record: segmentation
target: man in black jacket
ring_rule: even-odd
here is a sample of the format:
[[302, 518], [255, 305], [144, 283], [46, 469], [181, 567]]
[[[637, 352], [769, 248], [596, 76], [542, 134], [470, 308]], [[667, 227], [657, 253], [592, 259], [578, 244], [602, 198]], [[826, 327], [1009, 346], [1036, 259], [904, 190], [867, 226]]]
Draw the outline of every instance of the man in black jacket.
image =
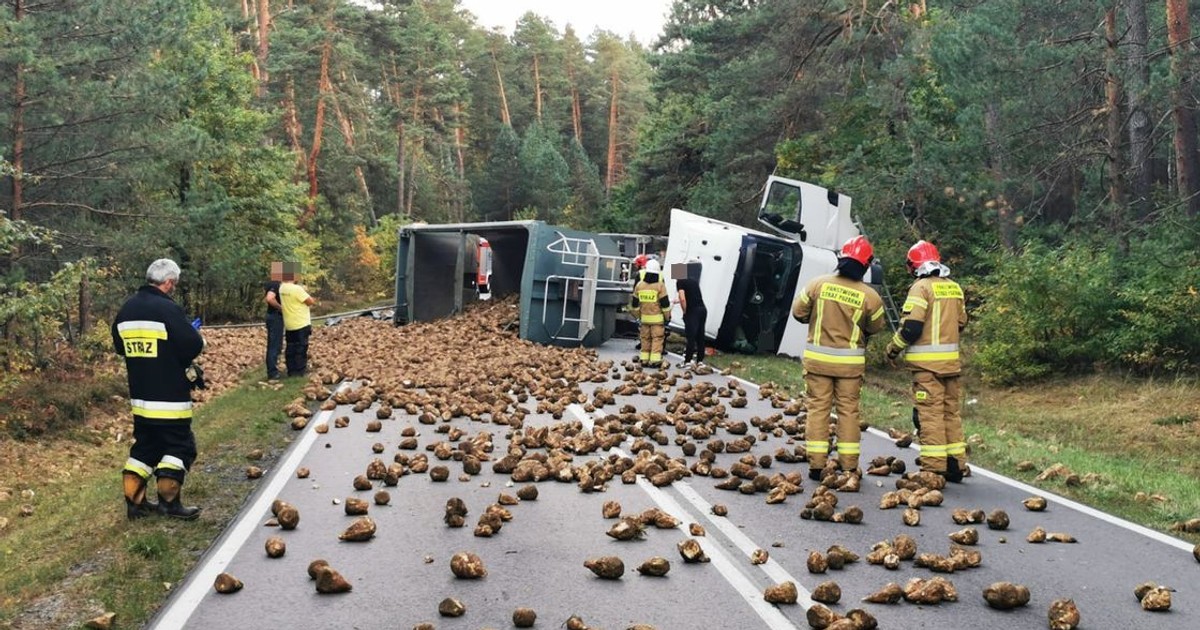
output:
[[[199, 517], [200, 507], [183, 507], [180, 492], [186, 473], [196, 458], [196, 447], [191, 425], [192, 412], [191, 383], [186, 372], [204, 347], [204, 340], [186, 317], [181, 307], [169, 297], [178, 282], [181, 268], [171, 259], [158, 259], [146, 271], [146, 284], [125, 302], [115, 318], [111, 331], [116, 351], [125, 358], [134, 423], [134, 441], [123, 470], [124, 488], [128, 518], [136, 519], [154, 512], [175, 518], [190, 520]], [[155, 504], [146, 500], [148, 478], [155, 475], [159, 502]]]

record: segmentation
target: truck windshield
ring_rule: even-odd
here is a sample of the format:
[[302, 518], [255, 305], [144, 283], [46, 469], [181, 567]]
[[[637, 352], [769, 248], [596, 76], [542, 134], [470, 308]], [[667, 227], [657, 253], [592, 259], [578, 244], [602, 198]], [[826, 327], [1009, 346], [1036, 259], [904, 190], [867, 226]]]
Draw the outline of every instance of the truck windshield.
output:
[[771, 181], [761, 209], [759, 215], [759, 220], [776, 231], [792, 237], [797, 237], [801, 240], [805, 240], [804, 228], [800, 220], [801, 216], [801, 192], [799, 188], [779, 181]]

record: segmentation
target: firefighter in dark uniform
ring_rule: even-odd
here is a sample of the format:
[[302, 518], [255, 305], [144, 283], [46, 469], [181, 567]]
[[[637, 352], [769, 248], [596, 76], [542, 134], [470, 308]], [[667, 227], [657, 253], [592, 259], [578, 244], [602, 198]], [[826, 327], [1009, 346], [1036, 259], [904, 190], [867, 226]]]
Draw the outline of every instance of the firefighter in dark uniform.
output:
[[858, 472], [861, 431], [859, 421], [861, 388], [865, 371], [865, 349], [868, 336], [885, 328], [886, 321], [883, 303], [877, 292], [861, 281], [873, 260], [873, 248], [865, 237], [857, 236], [847, 241], [842, 248], [835, 273], [813, 279], [793, 303], [792, 315], [799, 321], [808, 324], [808, 334], [803, 359], [806, 394], [806, 447], [812, 480], [820, 480], [830, 449], [830, 412], [835, 405], [838, 413], [836, 448], [839, 466], [844, 470]]
[[[180, 495], [185, 476], [198, 454], [191, 426], [192, 412], [191, 389], [202, 382], [192, 363], [204, 347], [204, 339], [170, 296], [179, 279], [180, 267], [170, 259], [159, 259], [150, 265], [146, 273], [146, 284], [125, 302], [114, 320], [111, 331], [116, 351], [125, 358], [134, 423], [134, 441], [123, 470], [123, 482], [128, 518], [135, 519], [155, 512], [178, 519], [190, 520], [198, 517], [200, 508], [183, 506]], [[151, 475], [156, 476], [157, 504], [147, 500], [147, 484]]]
[[948, 481], [960, 482], [967, 471], [966, 445], [962, 426], [961, 411], [962, 390], [961, 385], [960, 335], [967, 322], [963, 292], [959, 284], [948, 278], [950, 270], [940, 262], [939, 252], [934, 245], [922, 240], [912, 246], [907, 255], [907, 266], [916, 279], [902, 307], [901, 325], [886, 349], [888, 360], [894, 361], [903, 354], [907, 366], [913, 376], [914, 420], [920, 443], [920, 469], [944, 475]]
[[639, 359], [643, 366], [661, 367], [666, 324], [671, 304], [665, 284], [661, 278], [661, 267], [657, 260], [651, 259], [646, 263], [645, 272], [634, 288], [629, 307], [640, 323], [640, 350]]

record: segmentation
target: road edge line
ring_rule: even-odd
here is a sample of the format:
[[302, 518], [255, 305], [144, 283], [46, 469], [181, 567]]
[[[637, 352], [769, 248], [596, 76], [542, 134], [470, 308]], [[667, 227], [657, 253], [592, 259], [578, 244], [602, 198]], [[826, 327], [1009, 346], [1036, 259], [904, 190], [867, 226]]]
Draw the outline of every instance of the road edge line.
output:
[[[203, 563], [189, 571], [186, 585], [172, 599], [169, 605], [161, 610], [157, 621], [148, 627], [158, 630], [174, 630], [183, 628], [210, 589], [217, 576], [224, 570], [258, 527], [258, 515], [269, 509], [270, 505], [294, 472], [317, 438], [316, 426], [333, 415], [333, 410], [320, 411], [310, 422], [301, 439], [294, 443], [288, 454], [271, 475], [267, 484], [260, 486], [257, 498], [247, 507], [241, 509], [241, 515], [233, 526], [226, 529], [227, 534], [215, 548], [206, 553]], [[335, 391], [340, 391], [350, 385], [344, 381]]]

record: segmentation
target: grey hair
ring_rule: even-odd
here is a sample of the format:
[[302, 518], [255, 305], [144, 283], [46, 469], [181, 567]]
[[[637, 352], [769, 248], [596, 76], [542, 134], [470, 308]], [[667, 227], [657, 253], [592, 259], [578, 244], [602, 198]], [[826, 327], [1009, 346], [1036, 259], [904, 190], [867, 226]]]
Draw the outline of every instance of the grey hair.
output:
[[146, 272], [146, 280], [148, 284], [155, 285], [160, 285], [169, 280], [178, 280], [181, 272], [180, 268], [177, 263], [170, 259], [163, 258], [155, 261], [149, 266]]

